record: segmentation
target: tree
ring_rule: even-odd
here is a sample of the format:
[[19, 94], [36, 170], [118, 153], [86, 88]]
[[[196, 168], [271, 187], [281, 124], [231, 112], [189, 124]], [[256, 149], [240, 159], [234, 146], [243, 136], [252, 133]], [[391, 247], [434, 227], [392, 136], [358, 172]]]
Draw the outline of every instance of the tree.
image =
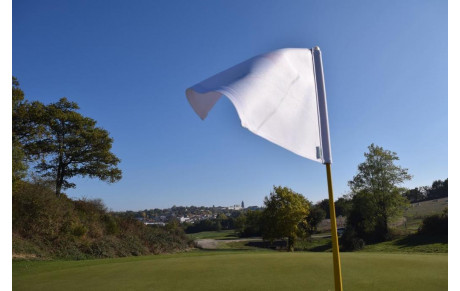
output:
[[431, 200], [446, 197], [448, 197], [448, 179], [447, 179], [443, 181], [441, 180], [435, 180], [432, 184], [431, 188], [429, 189], [427, 194], [427, 198]]
[[[336, 216], [346, 216], [350, 209], [352, 204], [351, 199], [348, 195], [343, 196], [345, 197], [341, 197], [335, 201], [335, 208]], [[315, 206], [321, 208], [326, 214], [325, 219], [330, 219], [329, 199], [326, 198], [316, 203]]]
[[76, 185], [68, 180], [75, 176], [88, 176], [112, 183], [121, 179], [123, 173], [116, 166], [120, 161], [111, 151], [113, 139], [109, 137], [109, 133], [105, 130], [96, 126], [96, 121], [77, 112], [79, 108], [77, 104], [69, 101], [65, 98], [61, 98], [58, 102], [45, 106], [34, 122], [44, 128], [44, 133], [25, 145], [26, 152], [32, 156], [40, 157], [40, 161], [35, 167], [38, 173], [45, 177], [51, 177], [55, 182], [55, 193], [59, 197], [62, 189], [72, 188]]
[[26, 177], [30, 157], [26, 151], [25, 146], [43, 133], [44, 129], [42, 125], [38, 122], [43, 112], [44, 105], [39, 102], [35, 102], [29, 103], [24, 97], [24, 92], [20, 89], [18, 80], [13, 75], [12, 80], [12, 172], [13, 192], [16, 187], [15, 186], [19, 181]]
[[390, 218], [395, 216], [401, 212], [403, 208], [409, 202], [402, 195], [406, 190], [398, 186], [403, 182], [412, 178], [407, 169], [398, 166], [393, 163], [399, 159], [396, 153], [386, 150], [381, 147], [372, 144], [368, 147], [369, 152], [364, 154], [365, 158], [364, 162], [358, 165], [358, 173], [349, 183], [352, 194], [352, 208], [347, 219], [347, 231], [351, 230], [359, 237], [367, 241], [380, 241], [388, 239], [389, 232], [388, 227], [388, 222]]
[[312, 234], [313, 233], [317, 231], [317, 227], [319, 223], [324, 220], [326, 216], [326, 212], [320, 207], [317, 205], [313, 205], [315, 206], [310, 206], [310, 212], [306, 218], [307, 219], [308, 227], [308, 233]]
[[346, 196], [342, 197], [341, 197], [335, 201], [335, 208], [336, 216], [348, 216], [349, 211], [351, 210], [352, 204], [352, 200]]
[[308, 228], [308, 224], [306, 218], [310, 212], [309, 203], [302, 195], [295, 192], [289, 188], [279, 186], [274, 188], [269, 197], [265, 197], [264, 203], [266, 207], [263, 212], [263, 217], [264, 225], [262, 235], [264, 239], [272, 242], [276, 239], [288, 238], [288, 251], [294, 251], [294, 243], [298, 236], [306, 235], [301, 231]]
[[263, 226], [263, 220], [262, 211], [258, 210], [255, 211], [249, 210], [244, 214], [235, 219], [235, 227], [238, 232], [240, 237], [260, 236]]
[[322, 200], [318, 202], [314, 205], [322, 209], [326, 214], [325, 218], [328, 219], [330, 219], [330, 212], [329, 205], [329, 200], [327, 198]]
[[27, 164], [24, 162], [25, 156], [21, 143], [19, 139], [19, 134], [17, 125], [15, 129], [15, 119], [18, 119], [19, 109], [24, 99], [24, 93], [19, 87], [19, 83], [15, 77], [12, 77], [12, 117], [13, 121], [12, 140], [12, 177], [13, 185], [18, 181], [25, 177], [27, 169]]
[[403, 194], [411, 203], [425, 200], [427, 198], [427, 194], [429, 189], [429, 187], [424, 186], [426, 187], [418, 187], [408, 190]]

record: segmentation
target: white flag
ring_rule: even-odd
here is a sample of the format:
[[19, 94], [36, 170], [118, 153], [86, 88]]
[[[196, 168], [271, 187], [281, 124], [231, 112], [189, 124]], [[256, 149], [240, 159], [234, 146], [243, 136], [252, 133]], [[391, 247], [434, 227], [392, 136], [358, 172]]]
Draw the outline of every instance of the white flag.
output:
[[[319, 49], [286, 48], [257, 56], [213, 76], [201, 82], [186, 90], [186, 95], [192, 107], [203, 120], [222, 94], [229, 98], [235, 107], [241, 121], [241, 125], [256, 134], [278, 145], [303, 157], [320, 162], [327, 163], [331, 162], [326, 104], [322, 69]], [[315, 54], [319, 55], [317, 59], [315, 72]], [[317, 82], [316, 78], [321, 78], [321, 82]]]

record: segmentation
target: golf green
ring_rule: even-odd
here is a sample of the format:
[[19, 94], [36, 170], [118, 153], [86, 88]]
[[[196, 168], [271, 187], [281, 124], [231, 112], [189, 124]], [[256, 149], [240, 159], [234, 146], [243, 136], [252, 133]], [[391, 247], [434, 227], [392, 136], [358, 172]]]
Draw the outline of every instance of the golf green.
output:
[[[299, 252], [295, 253], [277, 252], [256, 252], [214, 251], [212, 252], [194, 252], [181, 254], [82, 261], [67, 261], [33, 262], [23, 261], [13, 262], [13, 290], [334, 290], [333, 280], [332, 253]], [[343, 281], [344, 290], [447, 290], [448, 258], [447, 254], [396, 254], [374, 253], [341, 253]]]

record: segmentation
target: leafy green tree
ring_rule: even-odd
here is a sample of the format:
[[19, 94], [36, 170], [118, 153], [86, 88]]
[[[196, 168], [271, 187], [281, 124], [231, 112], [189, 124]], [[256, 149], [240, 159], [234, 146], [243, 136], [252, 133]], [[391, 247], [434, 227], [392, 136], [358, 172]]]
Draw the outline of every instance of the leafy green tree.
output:
[[[345, 197], [341, 197], [335, 201], [335, 206], [336, 216], [347, 216], [347, 214], [351, 208], [351, 204], [352, 204], [351, 198], [348, 197], [348, 195], [343, 196]], [[330, 220], [330, 217], [329, 200], [326, 198], [315, 204], [315, 207], [318, 207], [322, 209], [326, 214], [325, 218]]]
[[288, 251], [293, 251], [295, 242], [298, 237], [306, 234], [302, 231], [308, 228], [308, 223], [306, 219], [310, 211], [309, 203], [304, 196], [295, 192], [289, 188], [279, 186], [274, 188], [269, 197], [265, 197], [264, 203], [266, 207], [263, 212], [263, 216], [264, 226], [262, 234], [263, 238], [272, 242], [276, 239], [288, 238]]
[[308, 228], [307, 232], [311, 234], [317, 231], [317, 226], [318, 226], [320, 222], [324, 220], [326, 216], [326, 212], [320, 207], [317, 205], [313, 205], [315, 206], [310, 206], [311, 208], [310, 212], [307, 217]]
[[12, 175], [13, 185], [20, 179], [24, 178], [27, 170], [27, 166], [24, 161], [25, 155], [18, 137], [19, 132], [15, 127], [15, 119], [17, 119], [19, 114], [18, 110], [22, 103], [24, 99], [24, 93], [19, 87], [19, 83], [14, 76], [12, 79], [13, 88], [12, 86], [12, 117], [13, 121], [12, 140]]
[[220, 231], [223, 229], [228, 229], [228, 224], [229, 218], [223, 213], [219, 213], [216, 217], [216, 222], [217, 230]]
[[325, 218], [328, 219], [330, 219], [330, 213], [329, 204], [329, 200], [326, 198], [316, 203], [315, 206], [316, 206], [322, 209], [326, 214]]
[[351, 210], [352, 204], [352, 200], [347, 196], [343, 197], [341, 197], [336, 200], [335, 203], [336, 216], [348, 216], [349, 211]]
[[411, 178], [407, 169], [395, 165], [395, 161], [399, 160], [397, 154], [378, 146], [372, 144], [368, 147], [369, 152], [365, 153], [365, 161], [358, 166], [358, 172], [349, 183], [350, 188], [352, 192], [352, 207], [349, 215], [347, 219], [347, 231], [352, 231], [359, 237], [363, 239], [367, 242], [372, 241], [380, 241], [388, 239], [389, 235], [388, 223], [389, 219], [401, 213], [402, 209], [406, 206], [408, 202], [406, 198], [401, 195], [406, 191], [398, 185]]
[[448, 179], [447, 179], [443, 181], [441, 180], [435, 180], [432, 184], [432, 185], [427, 194], [427, 198], [431, 200], [432, 199], [436, 199], [446, 197], [448, 196]]
[[20, 89], [18, 80], [13, 75], [12, 80], [12, 171], [13, 193], [18, 182], [27, 176], [28, 162], [30, 162], [30, 157], [27, 152], [26, 146], [38, 136], [44, 132], [44, 127], [38, 122], [43, 112], [44, 106], [39, 102], [35, 102], [29, 103], [24, 97], [24, 92]]
[[116, 167], [120, 161], [111, 151], [113, 139], [109, 137], [109, 133], [105, 130], [96, 126], [96, 121], [77, 112], [79, 108], [77, 104], [69, 101], [65, 98], [61, 98], [58, 102], [45, 106], [38, 118], [34, 122], [40, 124], [44, 129], [44, 133], [40, 136], [36, 137], [25, 145], [26, 152], [32, 156], [41, 157], [35, 168], [43, 177], [51, 177], [55, 182], [55, 194], [60, 197], [61, 190], [76, 186], [68, 180], [75, 176], [88, 176], [112, 183], [121, 179], [123, 173]]
[[417, 187], [406, 191], [403, 195], [403, 196], [407, 198], [411, 203], [425, 200], [426, 198], [427, 200], [427, 195], [429, 188], [430, 187]]
[[263, 220], [262, 211], [258, 210], [255, 211], [249, 210], [245, 214], [241, 215], [235, 219], [235, 226], [236, 230], [239, 234], [240, 237], [260, 236], [262, 232], [263, 224]]

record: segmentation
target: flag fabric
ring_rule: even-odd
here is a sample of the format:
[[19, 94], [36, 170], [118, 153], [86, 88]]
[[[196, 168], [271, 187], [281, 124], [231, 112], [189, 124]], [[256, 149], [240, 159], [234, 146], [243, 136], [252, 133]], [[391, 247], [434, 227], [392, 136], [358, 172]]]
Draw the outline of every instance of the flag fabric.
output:
[[[188, 100], [195, 112], [204, 120], [206, 116], [222, 95], [228, 97], [235, 107], [241, 121], [241, 125], [257, 135], [303, 157], [319, 162], [327, 163], [331, 162], [327, 116], [322, 65], [318, 60], [315, 49], [293, 48], [285, 48], [254, 57], [213, 76], [187, 89], [186, 94]], [[321, 63], [321, 54], [319, 59]]]

